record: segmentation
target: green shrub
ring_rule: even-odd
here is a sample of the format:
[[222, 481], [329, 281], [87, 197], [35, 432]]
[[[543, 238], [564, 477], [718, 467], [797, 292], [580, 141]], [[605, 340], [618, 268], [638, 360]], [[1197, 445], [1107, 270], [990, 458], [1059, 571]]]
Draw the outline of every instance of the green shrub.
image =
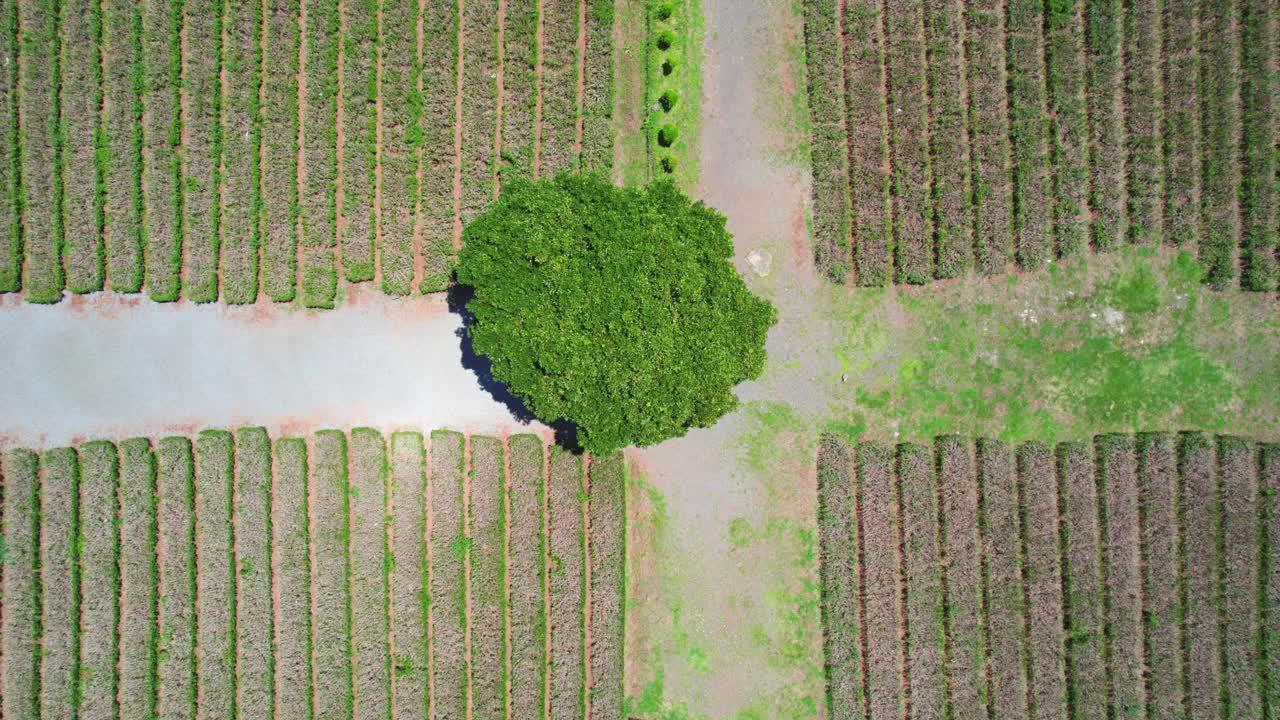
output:
[[673, 145], [679, 137], [678, 128], [672, 124], [666, 124], [660, 128], [658, 135], [658, 142], [661, 147], [669, 147]]
[[676, 65], [675, 61], [671, 59], [665, 59], [662, 64], [661, 68], [663, 76], [670, 76], [674, 72]]
[[765, 360], [765, 338], [777, 318], [773, 305], [751, 294], [731, 263], [733, 246], [724, 215], [683, 195], [671, 182], [658, 182], [643, 188], [618, 188], [598, 176], [563, 174], [536, 182], [518, 180], [504, 186], [502, 196], [464, 229], [457, 280], [475, 290], [466, 307], [473, 319], [467, 328], [475, 351], [491, 359], [492, 374], [544, 421], [566, 420], [576, 425], [583, 448], [599, 455], [633, 444], [647, 446], [684, 434], [691, 427], [708, 427], [738, 404], [732, 387], [761, 373]]
[[664, 112], [670, 112], [676, 105], [679, 99], [679, 95], [677, 91], [673, 89], [668, 89], [659, 96], [659, 103]]
[[675, 3], [668, 0], [669, 1], [660, 2], [655, 5], [654, 13], [657, 20], [665, 21], [671, 18], [675, 11]]
[[669, 174], [673, 174], [676, 170], [678, 166], [678, 161], [676, 157], [668, 155], [663, 157], [660, 162], [661, 167], [663, 171]]
[[665, 51], [671, 48], [675, 41], [676, 37], [674, 33], [670, 30], [663, 30], [656, 35], [655, 40], [656, 47], [660, 50]]

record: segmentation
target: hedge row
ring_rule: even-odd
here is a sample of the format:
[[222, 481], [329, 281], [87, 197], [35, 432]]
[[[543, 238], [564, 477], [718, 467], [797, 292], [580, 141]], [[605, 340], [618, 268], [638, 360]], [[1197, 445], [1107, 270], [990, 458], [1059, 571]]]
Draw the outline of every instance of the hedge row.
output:
[[461, 193], [458, 213], [462, 223], [467, 223], [484, 209], [496, 195], [496, 122], [498, 107], [497, 85], [499, 8], [497, 0], [469, 0], [463, 4], [463, 72], [461, 80], [462, 109], [461, 124]]
[[235, 705], [236, 650], [238, 630], [236, 622], [236, 579], [233, 534], [235, 448], [233, 435], [228, 431], [206, 430], [197, 435], [195, 450], [196, 575], [197, 661], [197, 701], [201, 712], [220, 717], [232, 716]]
[[[421, 76], [418, 58], [419, 49], [416, 29], [420, 21], [417, 3], [386, 3], [383, 8], [381, 92], [382, 103], [381, 204], [379, 211], [381, 238], [377, 252], [383, 292], [394, 295], [408, 295], [414, 282], [418, 216], [419, 168], [422, 146], [423, 95], [419, 87]], [[414, 28], [413, 32], [400, 32], [399, 28]]]
[[923, 30], [924, 3], [919, 0], [894, 0], [886, 3], [884, 24], [887, 35], [887, 71], [888, 101], [893, 110], [890, 114], [893, 197], [893, 211], [895, 280], [900, 283], [919, 284], [927, 282], [933, 275], [934, 240], [930, 191], [931, 179], [928, 134], [927, 84]]
[[468, 629], [465, 570], [470, 548], [466, 535], [465, 518], [464, 476], [466, 463], [464, 436], [456, 432], [436, 431], [431, 434], [429, 495], [431, 499], [429, 588], [432, 635], [432, 720], [466, 717], [470, 681], [466, 640]]
[[1043, 30], [1045, 26], [1044, 3], [1037, 0], [1010, 0], [1007, 10], [1010, 135], [1013, 152], [1013, 229], [1016, 236], [1016, 257], [1020, 268], [1040, 268], [1052, 259], [1054, 250], [1052, 232], [1053, 211], [1049, 173], [1048, 124], [1045, 83]]
[[580, 106], [581, 143], [579, 165], [581, 170], [610, 172], [613, 164], [615, 130], [612, 120], [612, 106], [614, 83], [612, 59], [614, 11], [615, 0], [583, 0], [586, 5], [585, 51], [583, 89]]
[[287, 302], [295, 299], [298, 252], [299, 187], [298, 168], [299, 113], [298, 88], [300, 34], [298, 24], [299, 0], [268, 0], [264, 44], [269, 51], [264, 53], [262, 120], [263, 128], [261, 186], [263, 210], [262, 290], [275, 302]]
[[17, 98], [19, 113], [22, 198], [22, 241], [25, 258], [22, 270], [22, 284], [31, 302], [50, 303], [59, 301], [65, 285], [63, 258], [64, 240], [62, 167], [63, 149], [60, 104], [61, 80], [61, 41], [59, 31], [59, 8], [57, 0], [18, 2], [21, 45], [18, 56], [19, 84]]
[[428, 5], [428, 11], [421, 19], [423, 30], [421, 53], [423, 111], [422, 124], [422, 184], [420, 188], [423, 275], [419, 280], [421, 293], [444, 291], [450, 279], [453, 261], [455, 200], [453, 190], [455, 167], [455, 146], [454, 127], [457, 119], [455, 104], [448, 99], [457, 97], [458, 87], [459, 19], [457, 3], [446, 0], [432, 0]]
[[884, 48], [879, 33], [881, 20], [879, 3], [862, 0], [851, 0], [846, 3], [844, 20], [845, 78], [847, 112], [846, 127], [850, 128], [849, 157], [849, 180], [852, 197], [855, 282], [866, 287], [883, 285], [890, 281], [891, 260], [890, 177], [888, 171], [888, 124], [884, 82], [885, 71]]
[[928, 131], [931, 147], [933, 228], [934, 232], [935, 278], [951, 278], [963, 275], [972, 264], [972, 251], [970, 187], [970, 167], [964, 62], [965, 34], [964, 3], [954, 0], [930, 8], [926, 15], [926, 25], [930, 122]]
[[1240, 135], [1239, 76], [1239, 38], [1236, 28], [1239, 18], [1236, 0], [1226, 0], [1204, 4], [1201, 27], [1201, 67], [1200, 86], [1202, 145], [1203, 150], [1201, 170], [1202, 177], [1200, 258], [1207, 268], [1206, 282], [1215, 287], [1224, 287], [1236, 278], [1240, 237], [1239, 195], [1241, 175], [1239, 161]]
[[299, 197], [301, 217], [301, 302], [308, 308], [330, 308], [334, 305], [337, 285], [336, 249], [337, 183], [337, 150], [338, 58], [340, 23], [337, 0], [320, 0], [305, 4], [305, 16], [302, 25], [305, 36], [305, 55], [302, 59], [301, 162], [299, 173]]
[[817, 268], [831, 280], [839, 283], [848, 282], [852, 269], [848, 139], [843, 67], [844, 57], [838, 4], [836, 0], [813, 0], [805, 3], [805, 35], [809, 86], [813, 185], [812, 230]]
[[542, 103], [538, 164], [536, 168], [543, 176], [554, 176], [557, 172], [575, 170], [577, 166], [578, 75], [581, 61], [577, 46], [579, 31], [579, 3], [584, 0], [542, 0], [542, 72], [540, 88]]
[[182, 211], [181, 222], [183, 245], [181, 260], [183, 296], [197, 303], [216, 302], [219, 297], [219, 276], [221, 252], [220, 165], [222, 158], [222, 94], [221, 90], [223, 13], [221, 0], [181, 0], [182, 13], [181, 92], [181, 165]]
[[62, 86], [76, 91], [60, 93], [62, 126], [64, 203], [62, 223], [66, 230], [64, 251], [67, 289], [75, 294], [102, 290], [105, 264], [103, 243], [103, 200], [105, 193], [106, 154], [99, 148], [103, 138], [100, 125], [103, 99], [102, 34], [102, 6], [97, 2], [63, 3], [61, 23]]
[[226, 41], [223, 47], [223, 96], [221, 127], [222, 155], [220, 159], [222, 184], [220, 200], [222, 206], [220, 271], [222, 297], [228, 304], [250, 304], [258, 299], [263, 205], [262, 186], [262, 168], [263, 118], [260, 97], [263, 74], [263, 3], [228, 3], [224, 30]]
[[391, 558], [388, 552], [387, 519], [387, 492], [388, 470], [385, 441], [380, 433], [370, 428], [356, 428], [350, 432], [350, 513], [349, 580], [351, 596], [351, 650], [355, 676], [354, 717], [363, 720], [389, 720], [392, 716], [390, 639], [389, 588]]
[[20, 133], [18, 89], [18, 0], [5, 0], [0, 5], [0, 292], [15, 292], [21, 289], [23, 248], [21, 208], [21, 172], [19, 148]]
[[313, 667], [315, 720], [338, 720], [351, 717], [353, 708], [352, 655], [352, 615], [350, 601], [351, 562], [349, 558], [350, 534], [350, 488], [348, 474], [348, 447], [345, 435], [337, 431], [323, 431], [315, 435], [310, 454], [312, 461], [309, 486], [311, 523], [311, 645]]
[[1162, 64], [1160, 3], [1155, 0], [1140, 0], [1132, 3], [1125, 17], [1125, 31], [1127, 55], [1126, 76], [1127, 137], [1129, 150], [1129, 238], [1131, 242], [1143, 244], [1161, 243], [1163, 234], [1162, 209], [1164, 191], [1162, 122], [1163, 116], [1160, 69]]
[[[343, 3], [341, 22], [341, 67], [342, 79], [340, 123], [342, 132], [340, 185], [342, 204], [338, 210], [341, 220], [337, 227], [345, 278], [351, 282], [362, 282], [374, 279], [376, 262], [375, 179], [378, 156], [378, 64], [384, 45], [377, 0], [348, 0]], [[392, 33], [412, 36], [408, 28], [392, 27]]]
[[179, 150], [182, 118], [180, 110], [181, 58], [180, 38], [182, 4], [177, 0], [143, 0], [141, 17], [143, 124], [143, 216], [145, 227], [145, 282], [150, 299], [160, 302], [173, 302], [179, 298], [183, 244], [181, 223], [183, 203]]
[[1045, 16], [1047, 59], [1047, 85], [1051, 113], [1055, 235], [1057, 256], [1068, 256], [1084, 251], [1088, 246], [1087, 209], [1088, 205], [1087, 116], [1083, 91], [1084, 79], [1084, 3], [1072, 0], [1046, 4]]

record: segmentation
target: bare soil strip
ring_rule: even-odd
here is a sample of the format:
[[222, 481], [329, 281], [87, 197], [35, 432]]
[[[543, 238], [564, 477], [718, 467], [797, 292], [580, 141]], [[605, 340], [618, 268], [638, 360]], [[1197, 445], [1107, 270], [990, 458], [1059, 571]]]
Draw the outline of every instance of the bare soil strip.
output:
[[1074, 717], [1100, 717], [1106, 714], [1107, 675], [1104, 662], [1103, 603], [1100, 538], [1098, 524], [1098, 504], [1091, 449], [1083, 443], [1060, 443], [1057, 452], [1059, 485], [1063, 503], [1062, 549], [1066, 632], [1071, 641], [1068, 646], [1067, 673], [1069, 680], [1069, 704]]
[[97, 137], [103, 93], [100, 43], [101, 13], [96, 0], [63, 3], [61, 20], [62, 86], [74, 91], [60, 93], [65, 148], [62, 161], [64, 195], [62, 224], [66, 227], [64, 249], [67, 288], [75, 294], [101, 290], [103, 286], [103, 239], [99, 213], [102, 194], [97, 171]]
[[944, 531], [945, 585], [948, 612], [946, 620], [948, 631], [947, 668], [949, 705], [955, 718], [986, 718], [988, 709], [987, 686], [987, 651], [984, 643], [983, 610], [984, 605], [979, 527], [979, 508], [972, 441], [956, 437], [945, 437], [938, 440], [939, 482]]
[[348, 449], [345, 435], [338, 431], [320, 431], [313, 438], [311, 529], [313, 611], [312, 620], [312, 649], [314, 685], [314, 716], [316, 720], [343, 720], [353, 716], [352, 684], [352, 619], [350, 606], [348, 545], [351, 530], [349, 520], [350, 487], [348, 477]]
[[1189, 703], [1186, 709], [1190, 717], [1216, 717], [1221, 707], [1221, 667], [1219, 621], [1219, 586], [1220, 555], [1219, 494], [1215, 471], [1215, 449], [1209, 439], [1199, 433], [1184, 433], [1180, 439], [1179, 464], [1183, 508], [1181, 535], [1184, 539], [1185, 645], [1187, 656]]
[[196, 577], [194, 551], [193, 472], [192, 447], [188, 438], [167, 437], [160, 440], [157, 449], [159, 542], [159, 621], [158, 670], [159, 694], [157, 711], [162, 717], [190, 719], [196, 717], [197, 699], [195, 645], [195, 607]]
[[966, 5], [959, 0], [949, 0], [941, 3], [927, 3], [925, 9], [929, 98], [928, 107], [932, 178], [931, 196], [934, 228], [935, 277], [948, 278], [962, 275], [972, 264], [970, 149], [968, 136], [966, 70], [964, 51], [967, 38]]
[[[380, 48], [382, 60], [378, 86], [379, 110], [379, 204], [379, 240], [377, 249], [381, 289], [388, 294], [407, 295], [412, 292], [415, 276], [417, 205], [420, 179], [419, 164], [423, 101], [420, 90], [421, 73], [418, 68], [418, 43], [420, 39], [421, 19], [416, 2], [382, 3], [383, 22]], [[404, 30], [411, 27], [419, 32], [411, 33]]]
[[1018, 458], [1019, 485], [1021, 489], [1023, 533], [1026, 544], [1026, 577], [1028, 612], [1028, 639], [1032, 714], [1039, 718], [1068, 718], [1067, 693], [1065, 673], [1065, 647], [1062, 588], [1062, 570], [1060, 562], [1060, 522], [1059, 494], [1052, 447], [1039, 443], [1029, 443], [1020, 448]]
[[233, 714], [235, 695], [236, 588], [233, 561], [232, 533], [234, 450], [234, 441], [230, 432], [207, 430], [198, 435], [196, 446], [195, 505], [196, 515], [195, 550], [196, 554], [197, 706], [201, 717], [228, 717]]
[[506, 717], [505, 665], [505, 632], [504, 623], [505, 601], [504, 585], [505, 577], [504, 551], [505, 519], [503, 506], [504, 472], [504, 451], [502, 441], [496, 438], [476, 436], [471, 439], [470, 510], [471, 532], [471, 611], [470, 620], [472, 649], [471, 684], [473, 691], [472, 716], [481, 719]]
[[866, 687], [862, 672], [862, 626], [858, 612], [862, 591], [858, 582], [857, 549], [859, 540], [855, 518], [854, 470], [852, 449], [844, 439], [833, 434], [824, 434], [820, 442], [818, 460], [818, 489], [819, 565], [823, 596], [822, 603], [826, 689], [826, 707], [832, 720], [850, 720], [864, 717]]
[[1179, 541], [1177, 516], [1178, 502], [1177, 463], [1173, 436], [1166, 434], [1143, 434], [1137, 438], [1139, 507], [1142, 528], [1143, 612], [1145, 623], [1145, 661], [1149, 712], [1156, 717], [1176, 717], [1182, 712], [1183, 666], [1180, 620], [1182, 613], [1177, 583], [1170, 579], [1181, 577], [1182, 570], [1178, 553]]
[[[622, 715], [624, 668], [624, 572], [626, 557], [625, 518], [626, 509], [625, 494], [627, 479], [624, 454], [618, 452], [605, 457], [593, 457], [590, 472], [590, 605], [589, 620], [590, 642], [587, 649], [590, 661], [590, 682], [588, 688], [589, 720], [615, 720]], [[851, 476], [847, 471], [844, 476], [847, 482]]]
[[387, 478], [386, 443], [377, 431], [367, 428], [358, 428], [351, 431], [351, 476], [349, 518], [352, 661], [354, 672], [354, 717], [358, 720], [386, 720], [391, 714], [391, 687], [389, 646], [390, 622], [388, 614], [388, 558], [386, 554]]
[[1280, 444], [1264, 444], [1260, 451], [1260, 494], [1263, 524], [1260, 553], [1260, 568], [1262, 593], [1259, 598], [1262, 611], [1263, 694], [1262, 703], [1265, 717], [1273, 717], [1275, 712], [1280, 709], [1280, 562], [1273, 555], [1280, 546]]
[[498, 197], [500, 190], [500, 173], [503, 162], [503, 133], [504, 123], [503, 112], [505, 104], [506, 28], [507, 0], [498, 0], [497, 17], [497, 66], [495, 82], [496, 90], [494, 141], [494, 150], [491, 169], [493, 188], [493, 200]]
[[860, 443], [857, 449], [857, 466], [865, 561], [864, 590], [867, 657], [867, 684], [871, 719], [898, 717], [905, 709], [904, 685], [905, 655], [901, 600], [902, 585], [900, 556], [901, 552], [898, 511], [893, 476], [893, 457], [888, 447], [873, 443]]
[[421, 433], [399, 432], [391, 436], [391, 467], [392, 501], [394, 509], [393, 532], [394, 556], [392, 586], [392, 612], [395, 618], [392, 628], [394, 652], [392, 681], [394, 690], [392, 716], [404, 720], [427, 717], [428, 655], [426, 625], [428, 606], [425, 588], [426, 574], [426, 503], [424, 442]]
[[274, 717], [280, 720], [310, 720], [313, 706], [313, 686], [310, 621], [312, 606], [310, 540], [308, 449], [304, 441], [297, 438], [283, 438], [275, 442], [274, 455], [275, 461], [272, 481], [271, 540], [274, 611], [274, 644], [275, 696]]
[[974, 243], [976, 267], [981, 274], [993, 274], [1005, 271], [1010, 258], [1011, 224], [1010, 150], [1008, 133], [1007, 88], [1004, 36], [1004, 0], [976, 0], [967, 6], [968, 31], [967, 60], [972, 160]]
[[[158, 568], [157, 537], [158, 533], [156, 496], [157, 490], [156, 461], [149, 440], [138, 438], [120, 443], [121, 465], [120, 511], [121, 574], [119, 668], [119, 711], [121, 720], [144, 720], [154, 717], [157, 708]], [[7, 541], [7, 563], [13, 563], [15, 544]], [[18, 657], [5, 646], [5, 658]], [[4, 597], [15, 597], [7, 584]], [[6, 512], [11, 497], [6, 488]], [[6, 625], [5, 640], [11, 636]], [[6, 707], [5, 716], [11, 717]]]
[[890, 281], [892, 264], [890, 226], [888, 121], [885, 94], [884, 45], [880, 3], [872, 0], [846, 0], [843, 21], [844, 44], [847, 55], [844, 65], [848, 116], [845, 124], [850, 130], [848, 150], [849, 178], [854, 220], [853, 235], [854, 281], [861, 286], [879, 286]]
[[576, 113], [574, 151], [575, 167], [580, 169], [583, 145], [584, 102], [585, 76], [587, 57], [587, 0], [579, 0], [578, 11], [578, 36], [575, 44], [577, 52], [576, 71], [576, 97], [575, 101]]
[[1222, 502], [1222, 575], [1220, 581], [1223, 592], [1221, 601], [1224, 704], [1222, 712], [1227, 717], [1262, 717], [1258, 599], [1259, 578], [1258, 449], [1254, 442], [1236, 437], [1219, 437], [1218, 441], [1219, 473]]
[[465, 720], [471, 720], [474, 716], [474, 700], [475, 680], [473, 672], [473, 632], [472, 561], [472, 533], [471, 500], [473, 469], [471, 462], [472, 445], [469, 438], [464, 441], [464, 470], [462, 478], [462, 511], [463, 515], [462, 534], [464, 539], [463, 562], [463, 626], [466, 681], [465, 690]]
[[3, 581], [3, 597], [7, 600], [3, 615], [3, 671], [0, 707], [5, 718], [40, 717], [39, 662], [40, 633], [39, 606], [41, 589], [39, 568], [40, 502], [39, 458], [32, 452], [16, 450], [6, 452], [3, 459], [4, 497], [3, 526], [6, 551]]
[[1097, 477], [1101, 493], [1104, 546], [1104, 584], [1107, 589], [1106, 598], [1107, 657], [1110, 671], [1109, 711], [1113, 717], [1145, 715], [1146, 705], [1144, 674], [1140, 532], [1134, 437], [1126, 435], [1107, 435], [1096, 439]]
[[432, 720], [459, 720], [466, 717], [468, 676], [465, 660], [465, 557], [467, 549], [465, 536], [463, 482], [465, 459], [464, 437], [460, 433], [438, 431], [431, 434], [431, 524], [430, 528], [431, 562], [429, 577], [432, 644]]
[[545, 565], [544, 500], [546, 493], [544, 470], [545, 463], [544, 444], [534, 435], [514, 435], [509, 441], [511, 458], [510, 501], [509, 579], [511, 604], [511, 664], [510, 693], [511, 718], [545, 718], [545, 696], [547, 649], [545, 645], [547, 617], [544, 602]]
[[887, 82], [893, 165], [893, 213], [895, 280], [902, 283], [923, 284], [933, 277], [934, 239], [930, 188], [932, 184], [929, 156], [927, 67], [925, 62], [924, 5], [920, 0], [894, 0], [885, 3], [884, 24], [888, 39]]
[[1028, 718], [1028, 680], [1026, 671], [1025, 600], [1023, 593], [1022, 545], [1012, 452], [1006, 443], [985, 439], [978, 442], [978, 463], [982, 503], [981, 512], [985, 549], [988, 559], [986, 583], [989, 665], [993, 708], [997, 717]]
[[78, 494], [79, 472], [78, 456], [73, 448], [63, 448], [42, 452], [40, 460], [39, 560], [41, 597], [40, 686], [41, 697], [38, 717], [53, 720], [69, 720], [75, 717], [79, 687], [79, 622], [80, 599], [77, 554], [78, 538]]
[[542, 152], [544, 133], [544, 99], [543, 94], [545, 70], [545, 49], [546, 41], [544, 0], [536, 0], [536, 9], [534, 67], [534, 80], [535, 84], [533, 114], [532, 169], [533, 176], [536, 180], [542, 173]]
[[547, 500], [548, 504], [549, 602], [551, 691], [550, 700], [550, 718], [574, 718], [583, 716], [585, 658], [584, 637], [584, 564], [585, 542], [582, 507], [585, 477], [582, 458], [553, 445], [549, 451], [550, 461]]
[[80, 692], [78, 716], [90, 720], [118, 718], [119, 656], [120, 629], [118, 622], [120, 609], [119, 520], [119, 456], [115, 445], [107, 442], [91, 442], [80, 446], [80, 525], [83, 543], [80, 555], [79, 575], [82, 591], [81, 613], [78, 620], [81, 636], [80, 659]]
[[1164, 180], [1163, 165], [1162, 108], [1159, 101], [1163, 93], [1161, 72], [1162, 60], [1161, 48], [1162, 32], [1161, 3], [1154, 0], [1139, 0], [1130, 4], [1125, 23], [1127, 64], [1126, 94], [1129, 182], [1128, 190], [1130, 223], [1129, 238], [1131, 242], [1149, 244], [1161, 243], [1164, 234], [1163, 219]]
[[271, 440], [262, 428], [246, 428], [236, 432], [234, 534], [234, 561], [236, 601], [235, 716], [249, 720], [266, 720], [273, 717], [275, 667], [272, 656], [274, 631], [271, 554], [272, 544], [271, 506], [273, 473]]
[[1163, 66], [1163, 124], [1165, 191], [1165, 242], [1177, 245], [1189, 245], [1199, 238], [1200, 176], [1200, 120], [1198, 82], [1199, 76], [1199, 3], [1194, 0], [1168, 0], [1165, 4], [1162, 42]]
[[901, 496], [901, 515], [904, 524], [903, 541], [906, 584], [906, 610], [912, 717], [945, 717], [947, 679], [944, 616], [946, 604], [940, 563], [938, 498], [932, 449], [925, 445], [901, 444], [897, 452], [897, 473]]

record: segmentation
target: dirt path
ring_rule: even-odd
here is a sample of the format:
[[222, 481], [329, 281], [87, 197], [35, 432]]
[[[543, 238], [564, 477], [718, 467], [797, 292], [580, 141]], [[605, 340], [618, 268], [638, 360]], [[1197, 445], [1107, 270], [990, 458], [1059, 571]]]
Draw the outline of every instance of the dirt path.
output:
[[[766, 460], [745, 452], [740, 438], [765, 428], [741, 411], [712, 427], [631, 455], [644, 487], [661, 495], [667, 509], [653, 536], [628, 551], [645, 596], [629, 598], [627, 696], [665, 697], [665, 705], [629, 708], [639, 717], [660, 716], [669, 709], [686, 704], [691, 716], [810, 717], [800, 708], [821, 706], [821, 643], [815, 591], [817, 576], [812, 550], [816, 512], [816, 482], [808, 438], [782, 432], [771, 438], [780, 452]], [[784, 354], [811, 302], [805, 295], [817, 282], [809, 260], [804, 221], [808, 179], [779, 157], [787, 153], [785, 133], [778, 133], [773, 100], [777, 79], [792, 72], [778, 47], [799, 35], [798, 20], [780, 0], [744, 6], [731, 0], [705, 0], [705, 50], [700, 197], [729, 216], [728, 229], [734, 234], [738, 267], [757, 291], [763, 291], [779, 305], [782, 320], [769, 339], [770, 352]], [[822, 402], [802, 370], [765, 383], [749, 383], [738, 390], [743, 401], [780, 397], [801, 407]], [[746, 261], [754, 252], [771, 255], [769, 278], [758, 278]], [[631, 507], [640, 499], [633, 484]]]

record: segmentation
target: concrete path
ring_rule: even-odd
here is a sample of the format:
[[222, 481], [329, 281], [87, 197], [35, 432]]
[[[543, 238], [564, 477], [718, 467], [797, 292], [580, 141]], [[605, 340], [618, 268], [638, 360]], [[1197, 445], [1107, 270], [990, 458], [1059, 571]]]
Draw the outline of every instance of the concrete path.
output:
[[439, 297], [394, 301], [372, 294], [332, 311], [314, 313], [268, 305], [232, 309], [223, 305], [159, 304], [139, 299], [106, 295], [49, 306], [33, 305], [14, 298], [0, 302], [0, 363], [5, 378], [0, 384], [0, 442], [31, 447], [66, 444], [82, 438], [114, 438], [244, 424], [265, 425], [275, 433], [310, 432], [318, 428], [372, 425], [382, 430], [450, 428], [481, 433], [530, 428], [517, 422], [510, 410], [482, 388], [475, 372], [465, 367], [459, 330], [462, 322]]

